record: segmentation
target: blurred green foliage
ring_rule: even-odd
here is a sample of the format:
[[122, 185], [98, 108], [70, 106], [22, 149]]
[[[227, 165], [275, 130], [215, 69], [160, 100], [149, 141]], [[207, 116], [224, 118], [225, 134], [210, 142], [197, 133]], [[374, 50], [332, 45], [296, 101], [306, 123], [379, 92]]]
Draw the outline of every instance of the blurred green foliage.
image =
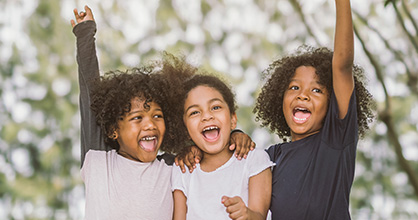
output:
[[[335, 11], [333, 1], [298, 1], [294, 0], [278, 1], [258, 0], [234, 1], [230, 0], [196, 1], [181, 0], [141, 1], [80, 1], [18, 0], [0, 2], [0, 98], [0, 219], [83, 219], [84, 197], [83, 185], [79, 175], [80, 161], [77, 68], [75, 60], [75, 41], [69, 21], [74, 7], [81, 9], [85, 3], [92, 8], [98, 26], [97, 43], [101, 71], [129, 68], [156, 58], [162, 50], [187, 55], [190, 62], [203, 65], [207, 69], [225, 74], [235, 87], [239, 106], [238, 115], [240, 128], [251, 134], [258, 147], [264, 148], [281, 140], [255, 122], [252, 112], [254, 101], [263, 82], [262, 72], [274, 58], [291, 51], [303, 43], [332, 47]], [[414, 185], [414, 173], [418, 173], [417, 97], [418, 53], [414, 46], [418, 41], [415, 17], [418, 13], [418, 3], [414, 1], [353, 1], [354, 23], [358, 31], [356, 43], [356, 61], [365, 68], [370, 80], [370, 89], [378, 102], [377, 119], [366, 139], [361, 141], [358, 147], [356, 177], [351, 194], [351, 210], [353, 219], [418, 219], [417, 190]], [[371, 62], [365, 50], [370, 50], [377, 63]], [[394, 126], [395, 136], [388, 133], [388, 126]], [[413, 170], [412, 174], [405, 171], [405, 163]], [[400, 142], [401, 152], [396, 150], [396, 139]], [[297, 7], [301, 8], [305, 19], [301, 19]], [[379, 80], [379, 68], [383, 73], [383, 81]], [[393, 125], [382, 119], [388, 116]], [[406, 161], [399, 160], [401, 154]], [[401, 28], [404, 22], [406, 29]]]

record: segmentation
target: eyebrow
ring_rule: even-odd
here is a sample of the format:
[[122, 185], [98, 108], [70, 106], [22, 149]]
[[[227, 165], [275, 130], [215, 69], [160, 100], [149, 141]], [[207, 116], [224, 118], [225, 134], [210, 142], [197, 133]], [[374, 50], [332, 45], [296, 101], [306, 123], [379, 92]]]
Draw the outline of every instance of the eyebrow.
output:
[[[225, 102], [221, 100], [223, 99], [217, 98], [213, 98], [214, 99], [210, 99], [208, 102], [208, 103], [212, 103], [216, 101], [219, 101], [223, 103]], [[188, 107], [185, 111], [186, 112], [190, 110], [191, 108], [198, 107], [198, 105], [196, 104], [194, 105], [192, 105]]]
[[[294, 82], [298, 82], [302, 80], [298, 79], [294, 79], [292, 78], [289, 83]], [[318, 80], [315, 81], [315, 82], [320, 85], [322, 86], [326, 86], [322, 84], [320, 84], [322, 83]]]
[[[139, 110], [137, 111], [130, 112], [126, 115], [129, 116], [134, 115], [135, 114], [144, 112], [148, 112], [150, 110], [147, 111], [143, 110]], [[161, 111], [163, 113], [162, 109], [161, 108], [157, 108], [153, 111]]]

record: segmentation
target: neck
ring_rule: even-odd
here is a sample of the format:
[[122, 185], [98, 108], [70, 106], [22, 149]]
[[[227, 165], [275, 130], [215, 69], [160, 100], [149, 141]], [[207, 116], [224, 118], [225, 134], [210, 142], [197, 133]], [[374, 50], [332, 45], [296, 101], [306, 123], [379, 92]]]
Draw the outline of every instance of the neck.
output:
[[201, 169], [206, 172], [211, 172], [215, 170], [225, 164], [231, 157], [233, 155], [233, 151], [229, 150], [229, 146], [226, 146], [222, 151], [216, 154], [209, 154], [205, 152], [203, 152], [204, 156], [204, 158], [200, 164]]

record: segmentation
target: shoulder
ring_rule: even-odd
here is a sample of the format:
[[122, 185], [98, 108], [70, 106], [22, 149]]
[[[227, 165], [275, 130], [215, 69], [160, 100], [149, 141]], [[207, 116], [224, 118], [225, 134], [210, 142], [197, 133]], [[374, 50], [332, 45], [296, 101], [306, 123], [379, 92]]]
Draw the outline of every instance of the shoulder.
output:
[[264, 149], [256, 148], [248, 154], [247, 161], [247, 169], [249, 172], [250, 176], [252, 176], [256, 175], [262, 171], [266, 169], [275, 165], [270, 158], [268, 154]]
[[284, 143], [281, 143], [273, 145], [266, 149], [266, 151], [270, 158], [270, 160], [274, 161], [276, 158], [277, 160], [277, 158], [280, 153], [281, 147], [283, 144]]
[[109, 163], [109, 158], [112, 158], [117, 154], [115, 150], [109, 151], [108, 152], [99, 150], [89, 150], [86, 154], [86, 156], [83, 164], [81, 168], [81, 173], [83, 181], [84, 180], [91, 175], [100, 175], [101, 171], [105, 171], [107, 169], [103, 169], [104, 166], [107, 166], [108, 161]]
[[117, 156], [117, 154], [116, 150], [105, 151], [103, 150], [94, 150], [90, 149], [92, 150], [88, 150], [86, 154], [85, 159], [83, 166], [83, 167], [88, 166], [91, 164], [100, 163], [106, 163], [108, 160]]
[[269, 155], [266, 151], [266, 150], [259, 148], [255, 148], [254, 150], [249, 152], [247, 158], [247, 159], [249, 162], [253, 162], [257, 163], [265, 161], [270, 161], [270, 159]]

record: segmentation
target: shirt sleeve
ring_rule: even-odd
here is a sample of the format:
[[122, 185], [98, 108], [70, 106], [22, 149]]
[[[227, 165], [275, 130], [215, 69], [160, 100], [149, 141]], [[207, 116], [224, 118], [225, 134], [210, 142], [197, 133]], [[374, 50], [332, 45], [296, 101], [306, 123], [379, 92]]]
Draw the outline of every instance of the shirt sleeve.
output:
[[340, 150], [344, 149], [347, 146], [355, 146], [355, 144], [358, 140], [358, 132], [356, 100], [355, 90], [354, 89], [349, 102], [348, 110], [346, 116], [342, 119], [339, 118], [339, 113], [338, 104], [334, 92], [332, 92], [330, 98], [330, 102], [327, 115], [325, 119], [323, 128], [324, 132], [322, 132], [322, 141], [328, 142], [328, 145], [339, 149]]
[[247, 168], [249, 171], [249, 177], [255, 176], [263, 171], [268, 168], [275, 166], [275, 163], [272, 162], [268, 154], [265, 150], [262, 150], [257, 148], [253, 151], [252, 151], [248, 154], [248, 158], [247, 158], [249, 166]]
[[179, 190], [183, 192], [186, 197], [188, 197], [186, 182], [190, 179], [190, 174], [188, 169], [186, 166], [186, 172], [184, 173], [182, 173], [180, 167], [174, 164], [172, 170], [171, 180], [172, 184], [172, 191]]
[[93, 21], [86, 21], [76, 25], [73, 30], [76, 37], [77, 47], [77, 53], [78, 73], [80, 93], [80, 97], [81, 131], [81, 166], [83, 166], [85, 156], [89, 149], [102, 150], [110, 150], [110, 148], [106, 147], [104, 143], [104, 138], [101, 132], [100, 126], [97, 125], [95, 116], [90, 108], [91, 102], [90, 98], [91, 88], [91, 84], [94, 80], [98, 80], [100, 76], [95, 46], [95, 40], [94, 36], [96, 32], [96, 23]]

